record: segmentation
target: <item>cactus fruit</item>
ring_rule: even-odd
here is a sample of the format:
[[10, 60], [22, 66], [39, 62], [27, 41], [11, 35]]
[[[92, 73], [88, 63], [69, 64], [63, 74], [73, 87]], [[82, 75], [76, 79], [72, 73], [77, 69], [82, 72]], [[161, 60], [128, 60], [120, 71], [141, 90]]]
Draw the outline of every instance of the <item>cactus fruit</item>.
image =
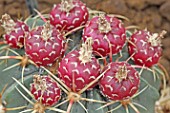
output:
[[29, 84], [31, 85], [30, 88], [31, 93], [34, 95], [35, 99], [42, 102], [42, 104], [46, 105], [47, 106], [51, 106], [57, 103], [61, 96], [61, 91], [56, 82], [49, 77], [50, 76], [44, 75], [42, 76], [38, 75], [34, 75], [33, 79], [33, 83]]
[[69, 31], [75, 28], [80, 26], [85, 25], [88, 19], [89, 13], [88, 15], [88, 11], [85, 5], [79, 0], [61, 0], [63, 1], [59, 4], [55, 5], [54, 6], [51, 12], [50, 13], [50, 23], [58, 29], [60, 30]]
[[102, 79], [100, 80], [99, 85], [102, 92], [105, 96], [112, 100], [123, 100], [127, 99], [131, 97], [137, 92], [139, 87], [140, 79], [138, 71], [137, 71], [129, 64], [125, 62], [113, 62], [109, 64], [108, 63], [108, 67], [107, 65], [104, 70], [109, 69], [104, 75]]
[[[75, 92], [79, 91], [83, 88], [88, 84], [98, 77], [100, 73], [100, 65], [96, 58], [92, 55], [92, 49], [91, 45], [92, 43], [92, 39], [89, 38], [82, 46], [80, 50], [78, 51], [76, 50], [72, 51], [65, 56], [60, 63], [58, 71], [59, 75], [59, 76], [64, 83], [71, 89], [73, 90], [73, 84], [72, 84], [74, 81], [75, 88]], [[91, 86], [90, 88], [92, 88]]]
[[25, 41], [25, 51], [28, 57], [38, 65], [41, 66], [46, 66], [51, 64], [60, 57], [61, 57], [64, 51], [64, 38], [63, 36], [55, 27], [51, 26], [49, 22], [45, 22], [47, 23], [43, 26], [40, 26], [34, 29], [27, 34], [27, 37]]
[[83, 39], [84, 41], [90, 37], [92, 37], [92, 38], [94, 42], [92, 46], [93, 46], [93, 51], [96, 51], [103, 56], [107, 56], [110, 52], [113, 54], [117, 54], [123, 47], [125, 45], [126, 37], [125, 32], [125, 28], [120, 20], [115, 17], [106, 16], [104, 15], [100, 15], [102, 16], [92, 18], [86, 25], [84, 30], [83, 33]]
[[11, 18], [8, 14], [4, 14], [3, 16], [2, 14], [2, 18], [1, 20], [2, 26], [5, 30], [5, 33], [3, 37], [4, 37], [5, 41], [5, 43], [7, 43], [10, 47], [15, 48], [22, 48], [24, 45], [24, 40], [26, 32], [30, 31], [29, 30], [28, 25], [27, 25], [23, 22], [19, 20], [15, 21], [11, 19]]
[[153, 66], [153, 65], [158, 63], [158, 61], [161, 56], [162, 52], [161, 43], [161, 39], [165, 34], [166, 32], [164, 31], [163, 30], [161, 34], [156, 33], [152, 33], [146, 30], [141, 30], [136, 32], [131, 36], [130, 41], [133, 43], [129, 43], [128, 47], [129, 51], [129, 53], [130, 55], [135, 54], [132, 57], [132, 58], [135, 62], [138, 65], [142, 65], [143, 67], [143, 65], [147, 67], [149, 67]]

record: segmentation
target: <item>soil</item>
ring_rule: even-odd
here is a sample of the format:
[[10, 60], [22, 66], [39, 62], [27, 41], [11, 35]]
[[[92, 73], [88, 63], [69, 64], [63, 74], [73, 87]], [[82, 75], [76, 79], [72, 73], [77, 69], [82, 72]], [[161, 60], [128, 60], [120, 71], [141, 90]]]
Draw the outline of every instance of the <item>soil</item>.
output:
[[[104, 12], [116, 14], [123, 15], [129, 18], [130, 22], [125, 21], [125, 25], [127, 26], [132, 25], [136, 25], [140, 27], [142, 29], [146, 28], [151, 31], [160, 33], [162, 30], [166, 30], [168, 32], [165, 37], [162, 41], [163, 47], [163, 55], [161, 59], [160, 58], [160, 63], [164, 65], [164, 66], [167, 70], [170, 76], [170, 0], [81, 0], [86, 3], [88, 7], [92, 9], [106, 11]], [[25, 3], [25, 0], [0, 0], [0, 15], [6, 13], [10, 14], [13, 18], [21, 17], [25, 18], [28, 17], [29, 13]], [[53, 4], [58, 3], [61, 1], [59, 0], [37, 0], [38, 2], [38, 7], [39, 11], [45, 10], [47, 14], [51, 9], [53, 5]], [[2, 31], [2, 28], [0, 28], [0, 32], [1, 30]], [[2, 32], [0, 34], [1, 36]]]

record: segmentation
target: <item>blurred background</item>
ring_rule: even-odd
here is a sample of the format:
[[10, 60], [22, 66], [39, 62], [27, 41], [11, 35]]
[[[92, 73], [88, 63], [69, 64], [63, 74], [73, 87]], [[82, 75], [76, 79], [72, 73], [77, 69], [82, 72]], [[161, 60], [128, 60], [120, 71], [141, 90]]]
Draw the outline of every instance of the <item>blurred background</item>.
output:
[[[163, 47], [163, 56], [160, 60], [160, 61], [164, 66], [167, 70], [170, 76], [170, 0], [82, 0], [88, 7], [92, 9], [106, 11], [104, 12], [123, 15], [129, 18], [130, 20], [129, 22], [125, 21], [125, 26], [133, 25], [137, 25], [138, 26], [142, 29], [146, 28], [151, 31], [160, 33], [163, 30], [169, 31], [168, 32], [165, 37], [162, 41]], [[21, 18], [25, 18], [29, 16], [30, 11], [27, 7], [37, 7], [40, 12], [43, 11], [46, 13], [50, 12], [51, 8], [52, 8], [53, 4], [56, 4], [60, 2], [60, 0], [0, 0], [0, 15], [7, 13], [11, 15], [13, 19]], [[3, 31], [1, 27], [0, 30], [0, 35], [2, 35]], [[166, 83], [170, 86], [169, 82]], [[165, 112], [161, 112], [159, 113], [163, 113]], [[169, 108], [167, 109], [170, 109], [170, 105]], [[169, 112], [166, 113], [170, 113], [170, 110]]]

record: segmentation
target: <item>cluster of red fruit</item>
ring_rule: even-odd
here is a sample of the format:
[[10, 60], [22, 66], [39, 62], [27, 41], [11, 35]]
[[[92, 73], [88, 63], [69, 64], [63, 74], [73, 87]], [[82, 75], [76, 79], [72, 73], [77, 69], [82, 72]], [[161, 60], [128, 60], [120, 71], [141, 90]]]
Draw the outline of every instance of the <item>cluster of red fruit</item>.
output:
[[[69, 90], [69, 95], [75, 93], [79, 95], [85, 90], [94, 88], [98, 84], [103, 95], [114, 101], [121, 100], [119, 101], [126, 100], [132, 97], [138, 90], [140, 82], [140, 76], [137, 70], [133, 67], [126, 61], [117, 61], [115, 62], [111, 61], [105, 64], [103, 69], [96, 56], [100, 56], [103, 58], [110, 57], [112, 60], [112, 56], [118, 54], [126, 44], [128, 41], [128, 45], [129, 54], [136, 65], [151, 67], [157, 63], [161, 55], [161, 39], [166, 32], [162, 32], [161, 34], [155, 33], [153, 34], [146, 30], [141, 30], [137, 31], [128, 39], [126, 35], [126, 30], [121, 20], [113, 16], [110, 16], [106, 14], [102, 14], [91, 19], [89, 19], [89, 13], [87, 8], [81, 1], [77, 0], [64, 0], [59, 4], [55, 5], [51, 12], [48, 20], [43, 26], [39, 26], [35, 28], [31, 29], [23, 22], [18, 20], [13, 21], [8, 14], [3, 15], [1, 21], [2, 25], [5, 29], [6, 34], [4, 36], [5, 42], [12, 48], [20, 48], [24, 47], [26, 56], [38, 66], [40, 67], [45, 66], [51, 66], [57, 59], [62, 58], [61, 62], [59, 62], [58, 75], [59, 79], [67, 86], [60, 86], [65, 87]], [[34, 78], [34, 83], [31, 84], [31, 91], [34, 96], [38, 100], [42, 99], [42, 104], [49, 106], [56, 104], [60, 98], [61, 92], [59, 87], [56, 82], [52, 80], [50, 76], [39, 76], [35, 75]], [[85, 26], [83, 30], [82, 37], [83, 44], [81, 48], [77, 50], [74, 50], [65, 55], [65, 48], [67, 44], [65, 34], [79, 27], [80, 26]], [[73, 97], [69, 98], [73, 100]], [[75, 98], [75, 94], [73, 95]]]

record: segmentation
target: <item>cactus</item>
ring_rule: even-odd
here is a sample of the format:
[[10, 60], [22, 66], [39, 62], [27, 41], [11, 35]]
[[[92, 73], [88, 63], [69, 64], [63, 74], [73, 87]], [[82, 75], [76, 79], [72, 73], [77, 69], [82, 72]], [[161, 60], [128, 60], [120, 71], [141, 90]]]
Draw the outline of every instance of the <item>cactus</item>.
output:
[[[26, 37], [24, 45], [25, 48], [15, 49], [10, 49], [12, 52], [7, 56], [3, 53], [0, 54], [0, 59], [9, 59], [6, 65], [2, 64], [0, 66], [0, 89], [3, 93], [0, 94], [0, 113], [16, 113], [23, 112], [54, 113], [58, 112], [63, 113], [96, 113], [94, 112], [104, 113], [108, 112], [115, 113], [155, 113], [155, 103], [159, 98], [159, 90], [161, 81], [159, 76], [164, 76], [164, 72], [159, 67], [159, 65], [155, 64], [150, 67], [146, 67], [143, 65], [138, 65], [133, 59], [135, 53], [129, 53], [128, 49], [129, 43], [134, 48], [136, 43], [131, 41], [131, 37], [134, 34], [123, 28], [126, 32], [126, 36], [122, 37], [127, 37], [126, 41], [121, 42], [122, 46], [120, 50], [113, 52], [112, 49], [116, 49], [111, 44], [117, 45], [119, 40], [113, 41], [104, 36], [102, 31], [99, 38], [105, 39], [109, 41], [107, 45], [108, 50], [105, 50], [105, 54], [97, 52], [93, 49], [95, 45], [92, 34], [88, 38], [84, 40], [83, 28], [80, 30], [74, 29], [70, 30], [64, 34], [60, 29], [54, 31], [56, 33], [43, 31], [43, 27], [47, 25], [44, 20], [49, 20], [50, 18], [42, 19], [43, 15], [38, 15], [41, 17], [30, 17], [25, 20], [25, 24], [29, 26], [30, 30]], [[40, 59], [43, 64], [43, 54], [36, 58], [32, 59], [34, 57], [27, 54], [32, 54], [32, 51], [28, 50], [29, 34], [31, 37], [33, 30], [36, 28], [41, 28], [41, 33], [36, 35], [40, 35], [45, 37], [56, 36], [56, 40], [51, 39], [53, 44], [58, 39], [62, 39], [59, 44], [62, 48], [55, 48], [60, 52], [57, 52], [58, 55], [54, 58], [50, 58], [50, 64], [46, 63], [43, 65], [36, 65], [36, 59]], [[119, 89], [113, 92], [119, 92], [117, 97], [111, 97], [110, 94], [105, 94], [102, 88], [104, 84], [109, 83], [107, 77], [115, 77], [111, 83], [112, 88], [116, 88], [118, 84], [129, 82], [133, 82], [131, 79], [137, 80], [132, 84], [127, 84], [126, 89], [129, 89], [122, 95], [123, 90]], [[18, 65], [19, 60], [23, 60], [25, 55], [29, 55], [24, 65]], [[50, 85], [57, 87], [58, 91], [55, 92], [55, 88], [50, 89]], [[135, 86], [135, 90], [131, 93], [129, 92]], [[88, 21], [85, 29], [92, 29], [88, 27]], [[46, 48], [50, 53], [51, 51], [50, 47]], [[49, 93], [57, 94], [50, 98], [51, 94]], [[45, 49], [45, 43], [42, 48], [38, 48], [39, 49]], [[91, 18], [93, 15], [89, 15], [89, 22]], [[31, 38], [35, 38], [32, 43], [37, 41], [35, 37]], [[36, 88], [42, 89], [35, 92]], [[120, 20], [116, 18], [116, 22], [120, 22]], [[40, 99], [47, 97], [45, 101]], [[75, 2], [80, 2], [77, 0], [72, 0]], [[108, 32], [103, 32], [109, 36]], [[43, 39], [46, 43], [48, 39]], [[108, 15], [107, 18], [113, 18]], [[112, 37], [115, 39], [121, 37]], [[35, 49], [37, 49], [35, 46], [31, 45]], [[61, 89], [62, 93], [59, 99]], [[53, 98], [53, 101], [47, 100]], [[109, 27], [110, 30], [115, 28]], [[97, 26], [94, 31], [97, 31]], [[89, 31], [84, 30], [84, 33]], [[54, 74], [52, 70], [56, 71]], [[7, 84], [6, 88], [3, 87]], [[106, 90], [108, 87], [105, 85]], [[114, 66], [118, 66], [115, 69]], [[37, 93], [38, 97], [35, 97]], [[44, 103], [46, 101], [50, 103]], [[3, 104], [5, 101], [6, 105]]]

